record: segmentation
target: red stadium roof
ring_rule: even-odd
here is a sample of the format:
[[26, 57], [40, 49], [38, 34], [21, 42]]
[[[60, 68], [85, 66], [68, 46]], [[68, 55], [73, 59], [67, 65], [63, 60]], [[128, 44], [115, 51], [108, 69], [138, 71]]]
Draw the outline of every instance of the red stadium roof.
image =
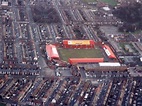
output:
[[105, 45], [103, 45], [103, 49], [104, 49], [106, 53], [109, 58], [113, 58], [116, 59], [116, 56], [115, 55], [109, 46]]
[[56, 46], [52, 45], [46, 45], [46, 50], [47, 56], [51, 58], [52, 59], [57, 58], [55, 59], [59, 59], [59, 56], [57, 51]]
[[70, 64], [83, 63], [93, 63], [104, 62], [104, 58], [69, 58], [69, 62]]

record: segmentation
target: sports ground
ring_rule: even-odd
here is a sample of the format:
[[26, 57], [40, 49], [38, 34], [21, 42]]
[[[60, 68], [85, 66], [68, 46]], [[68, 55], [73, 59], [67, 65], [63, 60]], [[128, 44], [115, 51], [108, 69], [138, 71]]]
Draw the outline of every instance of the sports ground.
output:
[[65, 61], [68, 61], [69, 58], [102, 58], [103, 56], [100, 50], [100, 49], [97, 48], [93, 49], [70, 49], [58, 48], [58, 51], [60, 58], [61, 59]]

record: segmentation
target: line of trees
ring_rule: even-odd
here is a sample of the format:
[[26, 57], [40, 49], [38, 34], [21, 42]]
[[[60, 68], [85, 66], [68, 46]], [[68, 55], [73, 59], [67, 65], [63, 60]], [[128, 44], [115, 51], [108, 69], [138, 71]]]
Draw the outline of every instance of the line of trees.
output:
[[32, 8], [32, 10], [33, 18], [34, 22], [41, 23], [49, 23], [47, 24], [54, 23], [60, 23], [61, 22], [60, 17], [55, 8], [50, 7], [46, 8], [48, 7], [45, 8], [41, 6], [41, 7], [38, 6], [37, 8], [36, 6]]
[[138, 2], [131, 4], [127, 6], [121, 7], [119, 7], [113, 11], [114, 16], [118, 17], [123, 23], [123, 24], [124, 25], [120, 26], [119, 31], [124, 32], [134, 32], [134, 31], [142, 29], [142, 4], [140, 3], [136, 3]]

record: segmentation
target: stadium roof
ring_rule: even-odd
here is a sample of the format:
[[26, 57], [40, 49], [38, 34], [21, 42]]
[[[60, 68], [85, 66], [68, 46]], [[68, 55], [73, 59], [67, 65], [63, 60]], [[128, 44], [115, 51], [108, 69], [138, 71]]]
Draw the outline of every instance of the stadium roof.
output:
[[72, 45], [94, 45], [94, 41], [92, 40], [63, 40], [63, 44]]
[[103, 62], [104, 60], [104, 58], [69, 58], [69, 63], [71, 64], [84, 63], [94, 63]]
[[109, 58], [113, 58], [116, 59], [116, 56], [115, 55], [109, 46], [105, 45], [103, 45], [103, 49], [104, 49], [106, 53]]
[[57, 51], [56, 46], [52, 45], [46, 45], [46, 50], [47, 56], [53, 59], [54, 58], [58, 58], [59, 60], [59, 56]]

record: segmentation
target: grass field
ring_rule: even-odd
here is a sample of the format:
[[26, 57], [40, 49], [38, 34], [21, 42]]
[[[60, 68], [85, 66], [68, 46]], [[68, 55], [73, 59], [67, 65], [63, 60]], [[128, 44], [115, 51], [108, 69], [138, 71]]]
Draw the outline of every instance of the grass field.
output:
[[6, 106], [6, 104], [0, 102], [0, 106]]
[[129, 45], [134, 52], [134, 53], [138, 53], [138, 51], [136, 49], [131, 43], [123, 42], [124, 43], [119, 43], [119, 44], [125, 52], [129, 52], [125, 50], [125, 45]]
[[117, 4], [116, 0], [82, 0], [85, 2], [89, 2], [87, 3], [91, 2], [102, 1], [100, 2], [108, 3], [110, 5], [115, 6]]
[[116, 0], [99, 0], [105, 3], [108, 3], [109, 5], [113, 5], [113, 6], [117, 4]]
[[100, 50], [96, 48], [97, 49], [67, 49], [59, 48], [58, 51], [59, 54], [61, 59], [65, 61], [68, 61], [69, 58], [99, 58], [103, 57], [101, 51]]
[[98, 0], [82, 0], [85, 2], [96, 2]]

